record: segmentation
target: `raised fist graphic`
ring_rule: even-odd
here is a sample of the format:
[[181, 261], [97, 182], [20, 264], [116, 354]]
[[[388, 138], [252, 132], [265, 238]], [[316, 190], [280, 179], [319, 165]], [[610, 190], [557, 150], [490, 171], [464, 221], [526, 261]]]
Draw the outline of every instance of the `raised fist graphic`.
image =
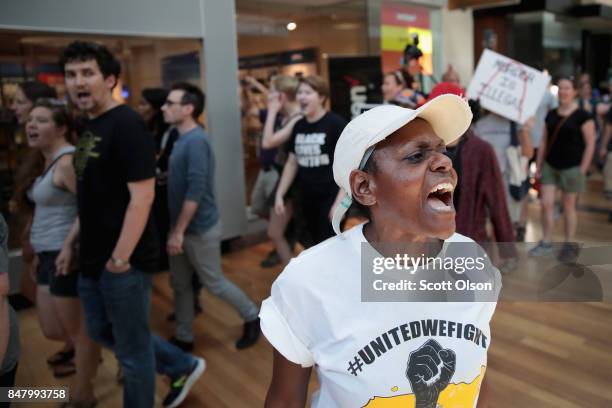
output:
[[439, 343], [430, 339], [418, 349], [410, 353], [407, 367], [406, 374], [416, 398], [416, 408], [436, 408], [439, 395], [447, 386], [455, 371], [456, 357], [454, 351], [447, 349], [443, 349]]

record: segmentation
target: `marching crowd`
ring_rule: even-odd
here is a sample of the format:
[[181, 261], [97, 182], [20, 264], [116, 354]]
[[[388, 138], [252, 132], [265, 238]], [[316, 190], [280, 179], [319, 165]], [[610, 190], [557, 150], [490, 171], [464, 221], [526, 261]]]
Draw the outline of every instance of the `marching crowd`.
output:
[[[154, 402], [156, 372], [170, 378], [170, 388], [162, 404], [167, 407], [179, 406], [206, 368], [204, 358], [194, 355], [193, 319], [200, 311], [199, 294], [202, 287], [229, 304], [244, 320], [243, 334], [235, 343], [237, 350], [253, 346], [260, 336], [259, 306], [224, 275], [221, 266], [221, 227], [214, 186], [215, 162], [210, 140], [198, 120], [205, 108], [205, 95], [199, 87], [186, 83], [175, 83], [170, 90], [155, 88], [143, 90], [138, 112], [113, 100], [112, 93], [120, 73], [120, 62], [102, 45], [76, 41], [64, 49], [59, 62], [64, 73], [68, 102], [58, 100], [54, 89], [36, 81], [19, 84], [12, 109], [27, 136], [29, 150], [17, 176], [12, 211], [30, 217], [22, 241], [25, 270], [31, 272], [37, 285], [36, 305], [41, 329], [46, 338], [63, 343], [63, 348], [46, 360], [57, 378], [76, 373], [69, 407], [92, 407], [98, 404], [94, 394], [96, 370], [100, 362], [100, 346], [112, 349], [119, 363], [118, 377], [123, 384], [125, 407], [151, 407]], [[559, 190], [565, 228], [560, 260], [576, 256], [577, 201], [591, 172], [603, 171], [606, 195], [612, 196], [612, 106], [594, 90], [587, 74], [577, 80], [567, 77], [555, 79], [556, 95], [547, 90], [534, 116], [522, 126], [480, 107], [478, 101], [468, 101], [473, 118], [461, 138], [449, 138], [445, 153], [459, 177], [452, 198], [456, 213], [456, 231], [480, 243], [525, 241], [530, 187], [539, 191], [543, 238], [529, 253], [535, 257], [552, 253], [552, 229]], [[335, 147], [348, 121], [327, 109], [330, 89], [322, 77], [275, 75], [267, 87], [248, 77], [242, 91], [263, 93], [268, 103], [264, 110], [252, 106], [246, 97], [241, 104], [243, 116], [255, 116], [261, 125], [258, 154], [260, 168], [251, 197], [251, 211], [269, 222], [267, 233], [275, 248], [262, 262], [262, 266], [287, 265], [294, 256], [297, 242], [307, 249], [332, 238], [343, 221], [335, 210], [343, 207], [351, 215], [369, 218], [374, 215], [361, 200], [346, 201], [346, 188], [339, 188], [334, 167]], [[406, 68], [384, 74], [382, 88], [385, 104], [415, 109], [443, 95], [465, 96], [456, 72], [450, 69], [427, 96], [423, 93], [409, 59]], [[0, 238], [5, 254], [0, 257], [0, 332], [10, 334], [0, 338], [0, 387], [13, 386], [19, 358], [16, 315], [4, 300], [8, 291], [6, 247], [8, 231], [3, 219]], [[169, 270], [174, 299], [175, 334], [167, 340], [150, 331], [151, 273]], [[502, 273], [516, 267], [516, 252], [510, 247], [502, 247]], [[364, 160], [363, 172], [380, 172], [380, 152], [377, 160]]]

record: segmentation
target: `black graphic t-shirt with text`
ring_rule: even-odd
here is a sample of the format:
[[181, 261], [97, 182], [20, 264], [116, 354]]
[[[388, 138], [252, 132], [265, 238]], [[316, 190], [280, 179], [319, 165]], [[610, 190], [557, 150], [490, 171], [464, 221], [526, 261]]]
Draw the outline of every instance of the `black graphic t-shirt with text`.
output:
[[[155, 177], [155, 141], [147, 130], [144, 122], [138, 114], [126, 105], [120, 105], [87, 122], [79, 136], [74, 157], [74, 165], [77, 177], [77, 193], [80, 224], [80, 252], [81, 272], [88, 277], [98, 277], [112, 254], [120, 235], [125, 215], [130, 199], [127, 183], [139, 181]], [[133, 267], [141, 271], [152, 272], [157, 268], [158, 244], [152, 220], [150, 215], [145, 229], [129, 261]]]
[[295, 154], [298, 162], [298, 171], [297, 178], [302, 194], [307, 196], [318, 195], [335, 195], [339, 189], [334, 181], [332, 166], [335, 147], [339, 137], [347, 122], [340, 116], [332, 112], [327, 112], [322, 118], [310, 124], [304, 117], [294, 125], [291, 138], [288, 145], [289, 151]]

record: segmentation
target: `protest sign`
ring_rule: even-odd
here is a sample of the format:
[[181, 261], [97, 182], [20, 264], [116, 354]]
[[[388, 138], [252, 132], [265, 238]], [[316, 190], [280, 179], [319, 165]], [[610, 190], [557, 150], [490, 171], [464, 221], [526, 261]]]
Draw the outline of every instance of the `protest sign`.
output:
[[498, 114], [508, 119], [522, 124], [534, 114], [543, 96], [550, 79], [548, 75], [512, 59], [487, 49], [485, 49], [479, 62], [475, 73], [467, 91], [467, 98], [479, 100], [482, 107]]

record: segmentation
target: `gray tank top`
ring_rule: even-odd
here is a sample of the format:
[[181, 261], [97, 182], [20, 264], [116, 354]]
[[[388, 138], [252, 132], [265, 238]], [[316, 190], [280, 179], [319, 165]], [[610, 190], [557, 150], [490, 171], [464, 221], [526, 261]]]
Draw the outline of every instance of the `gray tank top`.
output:
[[29, 197], [35, 204], [35, 208], [30, 237], [31, 243], [36, 253], [47, 251], [58, 251], [62, 249], [65, 240], [77, 216], [77, 202], [74, 194], [53, 184], [53, 174], [59, 157], [76, 151], [74, 146], [67, 146], [59, 151], [52, 160], [52, 164], [43, 175], [38, 177], [29, 191]]

